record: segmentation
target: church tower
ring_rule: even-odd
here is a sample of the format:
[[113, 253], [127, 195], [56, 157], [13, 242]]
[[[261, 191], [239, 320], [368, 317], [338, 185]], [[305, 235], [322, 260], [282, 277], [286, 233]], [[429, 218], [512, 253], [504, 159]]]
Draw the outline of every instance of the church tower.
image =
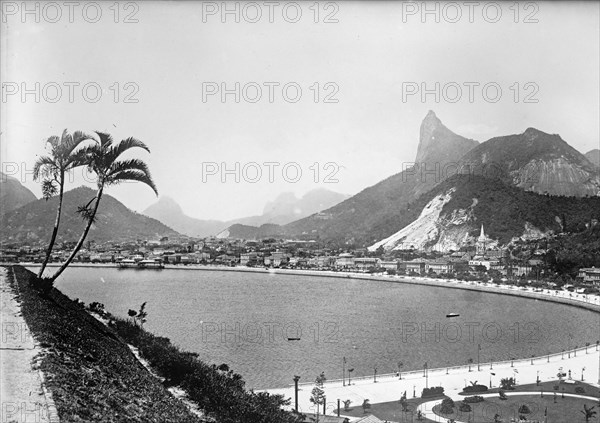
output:
[[486, 249], [486, 244], [487, 238], [485, 234], [483, 225], [482, 223], [480, 234], [477, 240], [476, 247], [477, 255], [485, 255]]

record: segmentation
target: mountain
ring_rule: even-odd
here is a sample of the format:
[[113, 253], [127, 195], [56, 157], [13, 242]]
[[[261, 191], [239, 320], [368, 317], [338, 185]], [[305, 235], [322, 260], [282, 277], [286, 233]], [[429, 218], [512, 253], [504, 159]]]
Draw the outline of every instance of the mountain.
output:
[[597, 195], [600, 191], [600, 174], [593, 164], [582, 154], [567, 143], [558, 135], [545, 133], [534, 128], [528, 128], [524, 133], [493, 138], [481, 144], [472, 150], [461, 159], [460, 167], [462, 172], [467, 171], [480, 175], [499, 178], [506, 183], [511, 184], [526, 190], [554, 195], [575, 196]]
[[176, 202], [168, 197], [161, 197], [158, 202], [147, 208], [143, 213], [167, 224], [179, 232], [190, 236], [203, 237], [215, 235], [226, 238], [228, 234], [237, 234], [239, 238], [253, 238], [252, 234], [258, 233], [258, 227], [264, 225], [268, 228], [288, 223], [328, 208], [348, 198], [348, 196], [325, 189], [316, 189], [308, 192], [300, 198], [296, 197], [294, 193], [289, 192], [280, 194], [276, 199], [266, 204], [261, 215], [246, 217], [229, 221], [205, 220], [198, 219], [187, 216]]
[[348, 195], [339, 193], [323, 188], [319, 188], [310, 191], [299, 198], [292, 192], [284, 192], [277, 196], [275, 200], [268, 202], [264, 207], [262, 215], [249, 217], [238, 219], [228, 222], [230, 224], [240, 224], [252, 226], [259, 226], [267, 224], [283, 225], [319, 212], [329, 208], [350, 197]]
[[[98, 210], [97, 221], [90, 230], [87, 239], [98, 242], [113, 241], [117, 242], [140, 239], [157, 239], [164, 236], [176, 237], [181, 235], [156, 220], [132, 211], [110, 195], [104, 194]], [[0, 242], [25, 242], [34, 243], [38, 241], [46, 242], [50, 237], [54, 225], [56, 208], [58, 201], [56, 196], [47, 201], [43, 199], [36, 200], [8, 213], [2, 217], [2, 232]], [[78, 206], [85, 205], [94, 197], [95, 191], [86, 187], [80, 187], [64, 193], [63, 211], [58, 236], [58, 241], [76, 241], [82, 233], [85, 223], [76, 211]]]
[[421, 166], [430, 165], [427, 169], [435, 168], [436, 163], [441, 166], [445, 164], [454, 163], [459, 159], [467, 152], [476, 147], [479, 143], [456, 134], [443, 125], [443, 124], [433, 111], [430, 110], [425, 117], [421, 125], [419, 143], [415, 163]]
[[34, 201], [37, 199], [31, 191], [25, 187], [15, 178], [0, 172], [0, 216], [5, 214], [26, 204]]
[[399, 229], [398, 223], [403, 217], [412, 202], [431, 189], [445, 177], [444, 171], [445, 166], [456, 163], [470, 150], [477, 146], [479, 142], [459, 136], [447, 128], [433, 112], [429, 111], [421, 124], [418, 150], [414, 166], [388, 178], [331, 208], [284, 226], [281, 231], [289, 236], [302, 236], [344, 242], [354, 243], [360, 245], [369, 244], [389, 235]]
[[548, 233], [579, 232], [592, 222], [600, 218], [600, 197], [579, 198], [538, 194], [505, 184], [501, 180], [471, 175], [454, 175], [417, 200], [411, 208], [400, 218], [401, 230], [371, 245], [368, 250], [374, 251], [381, 247], [385, 250], [420, 249], [442, 251], [456, 250], [465, 245], [473, 245], [480, 234], [482, 224], [487, 237], [486, 246], [509, 243], [514, 237], [528, 238], [538, 238]]
[[[467, 173], [496, 179], [500, 182], [525, 190], [545, 194], [579, 197], [597, 195], [600, 191], [600, 173], [587, 158], [568, 144], [558, 135], [551, 135], [530, 127], [521, 134], [493, 138], [481, 144], [463, 138], [446, 128], [433, 112], [429, 112], [421, 125], [419, 146], [414, 166], [364, 190], [355, 196], [330, 209], [284, 226], [280, 232], [286, 236], [304, 236], [309, 238], [365, 245], [370, 245], [395, 234], [407, 224], [407, 216], [413, 217], [411, 213], [415, 201], [445, 179], [457, 173]], [[442, 196], [436, 201], [443, 202], [446, 197]]]
[[228, 226], [226, 223], [218, 220], [202, 220], [187, 216], [179, 205], [172, 198], [165, 196], [161, 196], [157, 203], [153, 204], [143, 211], [143, 214], [163, 222], [177, 231], [188, 236], [203, 237], [214, 235], [218, 233]]
[[595, 149], [586, 153], [585, 156], [589, 161], [597, 167], [600, 168], [600, 149]]
[[235, 223], [216, 235], [217, 238], [225, 238], [248, 239], [255, 239], [266, 238], [274, 234], [279, 234], [281, 231], [281, 226], [276, 224], [266, 224], [260, 225], [260, 227]]

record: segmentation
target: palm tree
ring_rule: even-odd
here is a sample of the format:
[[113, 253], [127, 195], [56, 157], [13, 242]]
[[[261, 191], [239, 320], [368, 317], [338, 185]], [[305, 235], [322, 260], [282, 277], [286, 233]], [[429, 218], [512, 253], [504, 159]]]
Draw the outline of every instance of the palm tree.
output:
[[85, 156], [81, 150], [75, 151], [81, 143], [87, 140], [94, 140], [89, 136], [80, 131], [76, 131], [71, 135], [65, 128], [61, 137], [55, 136], [50, 137], [46, 140], [46, 144], [50, 146], [50, 155], [41, 157], [35, 162], [33, 174], [35, 180], [42, 179], [42, 193], [46, 201], [58, 192], [59, 198], [54, 227], [44, 260], [38, 274], [40, 280], [49, 260], [55, 243], [60, 223], [62, 209], [65, 179], [67, 172], [79, 166], [85, 165]]
[[588, 408], [586, 404], [584, 404], [584, 410], [580, 411], [580, 412], [584, 414], [586, 423], [587, 421], [588, 423], [590, 419], [595, 417], [594, 416], [598, 413], [595, 411], [593, 411], [595, 407], [595, 406]]
[[89, 170], [96, 174], [97, 180], [97, 193], [86, 205], [79, 207], [78, 211], [87, 222], [85, 229], [69, 257], [51, 278], [52, 282], [56, 280], [72, 261], [81, 248], [92, 225], [95, 221], [98, 208], [105, 187], [118, 184], [127, 181], [137, 181], [148, 185], [158, 195], [157, 189], [152, 179], [148, 167], [144, 161], [137, 159], [118, 160], [121, 155], [132, 148], [138, 147], [150, 152], [149, 148], [142, 142], [132, 137], [123, 140], [115, 145], [110, 134], [101, 132], [96, 132], [100, 141], [84, 150]]

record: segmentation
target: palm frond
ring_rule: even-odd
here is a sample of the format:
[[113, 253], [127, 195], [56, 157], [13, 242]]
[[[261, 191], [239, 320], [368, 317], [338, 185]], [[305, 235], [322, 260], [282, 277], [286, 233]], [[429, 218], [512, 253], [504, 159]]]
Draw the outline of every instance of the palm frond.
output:
[[41, 173], [54, 173], [59, 167], [57, 163], [51, 157], [47, 156], [41, 156], [35, 161], [33, 172], [33, 176], [34, 180], [38, 180]]
[[110, 134], [98, 131], [95, 131], [98, 136], [100, 141], [100, 145], [102, 149], [107, 150], [113, 145], [113, 139], [111, 135]]
[[60, 138], [57, 136], [52, 136], [48, 138], [47, 138], [45, 143], [47, 144], [45, 145], [50, 145], [50, 150], [52, 155], [55, 155], [60, 145]]
[[68, 136], [66, 142], [61, 143], [62, 150], [62, 154], [66, 157], [72, 154], [74, 150], [78, 147], [85, 141], [91, 141], [98, 142], [91, 135], [87, 134], [82, 131], [75, 131], [73, 134]]
[[150, 176], [150, 172], [148, 167], [146, 163], [139, 159], [128, 159], [130, 160], [125, 160], [114, 162], [111, 167], [107, 175], [109, 177], [119, 172], [127, 170], [137, 170], [142, 172], [149, 176]]
[[58, 190], [54, 180], [50, 179], [45, 179], [42, 183], [42, 192], [43, 198], [47, 201], [56, 194]]
[[111, 175], [105, 182], [112, 185], [127, 181], [134, 181], [141, 182], [147, 185], [158, 195], [158, 191], [155, 184], [150, 175], [141, 171], [137, 170], [122, 170]]
[[146, 144], [139, 140], [130, 136], [129, 138], [122, 140], [119, 144], [112, 147], [107, 153], [106, 158], [108, 163], [112, 163], [117, 160], [119, 156], [128, 150], [137, 147], [146, 150], [149, 154], [150, 150]]
[[72, 135], [70, 134], [69, 133], [67, 128], [65, 128], [62, 134], [61, 139], [60, 145], [63, 146], [68, 145], [66, 144], [72, 143], [73, 139]]

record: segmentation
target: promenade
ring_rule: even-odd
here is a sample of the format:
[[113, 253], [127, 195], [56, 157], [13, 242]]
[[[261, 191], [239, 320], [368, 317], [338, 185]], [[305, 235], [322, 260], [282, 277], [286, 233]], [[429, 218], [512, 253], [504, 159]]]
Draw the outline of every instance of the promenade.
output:
[[[343, 400], [351, 399], [353, 407], [359, 407], [366, 398], [373, 404], [393, 401], [397, 402], [405, 391], [408, 399], [420, 396], [424, 387], [443, 386], [447, 395], [455, 399], [465, 386], [469, 385], [471, 381], [497, 388], [502, 378], [515, 377], [518, 385], [527, 384], [535, 384], [538, 376], [541, 382], [558, 380], [557, 374], [561, 371], [568, 374], [570, 369], [572, 380], [583, 381], [598, 386], [600, 375], [600, 353], [596, 344], [586, 347], [567, 352], [534, 358], [492, 363], [480, 363], [478, 371], [477, 363], [468, 366], [428, 369], [426, 378], [424, 370], [402, 372], [402, 380], [395, 374], [377, 375], [377, 382], [373, 381], [373, 376], [351, 379], [351, 385], [345, 380], [345, 387], [342, 380], [330, 380], [325, 383], [324, 388], [327, 401], [326, 408], [327, 414], [334, 415], [334, 411], [337, 407], [337, 399]], [[314, 405], [309, 401], [314, 382], [301, 380], [298, 394], [299, 412], [315, 412]], [[279, 394], [292, 399], [291, 410], [294, 406], [294, 387], [290, 376], [290, 386], [286, 388], [264, 390], [272, 394]], [[431, 409], [436, 402], [422, 404], [424, 415], [431, 415]], [[445, 423], [446, 419], [440, 420]]]
[[29, 329], [22, 316], [17, 296], [8, 283], [8, 269], [0, 266], [0, 324], [1, 330], [0, 353], [0, 396], [1, 400], [0, 421], [17, 423], [24, 422], [58, 422], [58, 415], [50, 394], [44, 386], [44, 375], [37, 367], [38, 355], [43, 351], [31, 335]]

